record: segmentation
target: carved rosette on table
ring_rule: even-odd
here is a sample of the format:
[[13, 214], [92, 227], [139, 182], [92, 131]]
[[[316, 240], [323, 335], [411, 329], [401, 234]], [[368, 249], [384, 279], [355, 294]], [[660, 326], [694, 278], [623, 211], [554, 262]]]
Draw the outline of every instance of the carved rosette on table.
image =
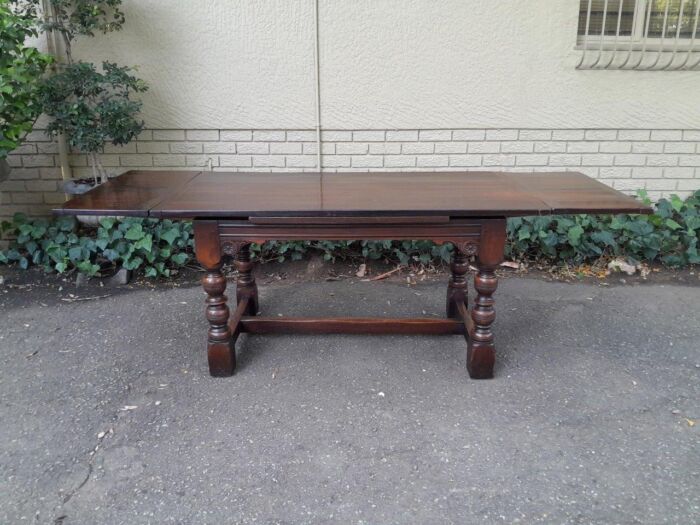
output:
[[478, 252], [479, 244], [477, 240], [469, 240], [463, 241], [452, 241], [453, 244], [456, 250], [463, 254], [467, 256], [475, 256]]

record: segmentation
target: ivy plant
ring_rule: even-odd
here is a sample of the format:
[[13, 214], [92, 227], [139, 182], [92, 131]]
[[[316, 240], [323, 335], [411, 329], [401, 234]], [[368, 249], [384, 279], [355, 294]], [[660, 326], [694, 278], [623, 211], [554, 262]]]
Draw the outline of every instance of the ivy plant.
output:
[[[634, 262], [656, 262], [675, 267], [699, 264], [698, 241], [700, 233], [700, 190], [684, 200], [676, 196], [658, 201], [652, 215], [623, 214], [611, 216], [576, 215], [572, 216], [546, 216], [513, 218], [508, 221], [507, 257], [520, 260], [536, 260], [554, 264], [593, 261], [601, 257], [626, 257]], [[41, 219], [30, 220], [22, 215], [16, 215], [13, 221], [3, 224], [3, 230], [15, 239], [9, 250], [0, 253], [0, 263], [18, 263], [23, 269], [33, 265], [43, 266], [46, 271], [66, 272], [74, 270], [91, 275], [112, 271], [118, 266], [143, 272], [146, 277], [168, 277], [171, 270], [192, 260], [193, 242], [191, 222], [182, 221], [130, 218], [102, 218], [97, 229], [79, 229], [73, 217], [60, 217], [52, 221]], [[403, 265], [449, 262], [453, 249], [450, 243], [438, 245], [428, 241], [275, 241], [253, 246], [252, 252], [259, 261], [299, 260], [309, 253], [319, 253], [326, 259], [384, 260]], [[642, 192], [639, 196], [648, 203], [646, 195]]]
[[[668, 199], [661, 199], [656, 203], [655, 212], [650, 215], [639, 215], [625, 214], [601, 216], [582, 215], [568, 216], [545, 216], [514, 218], [508, 221], [508, 243], [506, 253], [509, 257], [521, 259], [542, 259], [554, 262], [570, 262], [579, 263], [605, 255], [629, 257], [633, 262], [646, 261], [658, 261], [670, 266], [681, 266], [700, 263], [698, 252], [698, 237], [700, 230], [700, 189], [684, 201], [675, 195]], [[652, 204], [643, 190], [638, 196], [647, 204]]]
[[96, 230], [81, 229], [73, 216], [63, 216], [51, 221], [44, 219], [30, 220], [22, 214], [16, 214], [11, 222], [2, 223], [3, 233], [16, 237], [9, 249], [0, 253], [0, 263], [17, 263], [22, 269], [33, 265], [42, 266], [45, 271], [62, 273], [74, 270], [92, 276], [114, 271], [118, 267], [141, 271], [147, 277], [168, 277], [172, 269], [183, 266], [190, 261], [193, 247], [192, 227], [191, 222], [134, 218], [117, 219], [110, 217], [102, 218]]

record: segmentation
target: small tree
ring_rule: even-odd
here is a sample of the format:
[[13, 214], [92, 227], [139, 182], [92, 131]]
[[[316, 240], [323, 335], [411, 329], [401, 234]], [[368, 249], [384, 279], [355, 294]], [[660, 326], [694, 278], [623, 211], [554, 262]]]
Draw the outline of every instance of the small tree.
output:
[[41, 112], [41, 107], [38, 101], [38, 85], [47, 65], [52, 61], [50, 56], [40, 53], [37, 49], [25, 45], [26, 39], [37, 34], [30, 13], [15, 11], [7, 0], [0, 0], [0, 159], [4, 159], [10, 151], [16, 148], [34, 123]]
[[[89, 157], [95, 182], [106, 179], [107, 174], [99, 158], [107, 141], [122, 146], [139, 134], [145, 125], [137, 117], [142, 105], [140, 101], [132, 99], [133, 94], [144, 92], [148, 89], [145, 83], [131, 74], [132, 69], [109, 62], [102, 62], [102, 71], [98, 71], [94, 64], [73, 60], [72, 43], [80, 36], [93, 36], [98, 30], [104, 33], [121, 30], [125, 19], [120, 7], [123, 0], [46, 0], [50, 9], [39, 18], [39, 27], [44, 32], [60, 35], [64, 56], [64, 64], [59, 64], [56, 73], [44, 81], [39, 89], [42, 111], [52, 118], [47, 130], [51, 135], [65, 134], [70, 145]], [[30, 9], [35, 8], [41, 0], [27, 0], [24, 5]]]
[[[43, 32], [58, 33], [62, 39], [66, 61], [69, 65], [73, 63], [72, 52], [72, 43], [79, 36], [94, 36], [96, 30], [105, 33], [120, 30], [125, 22], [124, 13], [119, 9], [123, 0], [47, 0], [51, 12], [46, 12], [39, 22], [39, 27]], [[35, 10], [42, 0], [26, 0], [24, 4], [28, 10]]]
[[99, 154], [107, 141], [117, 145], [125, 145], [143, 130], [143, 121], [136, 120], [136, 116], [140, 110], [142, 103], [129, 97], [134, 93], [147, 91], [144, 82], [129, 74], [130, 68], [120, 67], [113, 63], [102, 62], [103, 72], [98, 72], [92, 63], [77, 62], [67, 67], [62, 72], [47, 79], [40, 88], [40, 99], [44, 112], [53, 118], [46, 131], [53, 135], [66, 134], [69, 144], [89, 157], [95, 183], [106, 178], [106, 172], [100, 160]]

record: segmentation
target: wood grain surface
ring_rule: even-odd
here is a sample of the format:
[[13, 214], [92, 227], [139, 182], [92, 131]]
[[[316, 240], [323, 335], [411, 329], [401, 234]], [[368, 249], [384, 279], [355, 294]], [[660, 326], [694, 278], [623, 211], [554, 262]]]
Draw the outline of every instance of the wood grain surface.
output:
[[127, 215], [177, 218], [228, 218], [273, 217], [282, 223], [285, 217], [416, 217], [420, 216], [461, 217], [517, 216], [562, 213], [650, 213], [651, 209], [633, 198], [611, 188], [581, 173], [572, 172], [524, 173], [490, 172], [420, 172], [302, 173], [194, 172], [170, 171], [132, 171], [112, 179], [107, 183], [83, 195], [73, 198], [55, 212], [61, 214]]

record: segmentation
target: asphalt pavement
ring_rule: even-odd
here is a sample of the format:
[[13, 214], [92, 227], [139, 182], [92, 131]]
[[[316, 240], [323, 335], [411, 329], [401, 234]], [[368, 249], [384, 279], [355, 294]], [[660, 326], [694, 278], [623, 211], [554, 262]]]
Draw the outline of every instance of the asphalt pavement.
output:
[[[460, 336], [242, 336], [238, 345], [239, 368], [232, 378], [210, 378], [206, 367], [203, 293], [196, 286], [141, 288], [120, 292], [66, 289], [41, 292], [4, 286], [0, 297], [0, 523], [99, 524], [295, 524], [299, 523], [412, 524], [570, 523], [575, 524], [692, 524], [700, 521], [700, 287], [649, 285], [607, 287], [508, 277], [497, 290], [497, 364], [495, 380], [470, 381], [465, 370], [465, 342]], [[369, 315], [442, 316], [444, 311], [445, 284], [346, 281], [261, 285], [261, 306], [266, 315]]]

